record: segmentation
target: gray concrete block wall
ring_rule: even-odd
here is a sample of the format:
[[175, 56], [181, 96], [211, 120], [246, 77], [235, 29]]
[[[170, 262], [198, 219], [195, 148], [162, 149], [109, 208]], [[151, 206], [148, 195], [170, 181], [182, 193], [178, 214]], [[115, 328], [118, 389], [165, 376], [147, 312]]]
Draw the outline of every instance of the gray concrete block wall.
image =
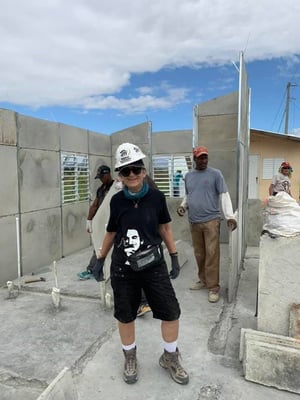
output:
[[178, 216], [177, 212], [176, 211], [179, 205], [180, 205], [181, 199], [171, 198], [167, 198], [167, 203], [169, 211], [171, 216], [172, 222], [171, 224], [175, 240], [180, 240], [185, 241], [191, 243], [191, 237], [189, 224], [188, 220], [187, 215], [186, 215], [182, 217]]
[[41, 150], [48, 150], [57, 151], [60, 149], [58, 127], [59, 124], [44, 120], [21, 115], [22, 114], [17, 114], [16, 123], [17, 121], [18, 139], [18, 144], [20, 148], [34, 149]]
[[112, 154], [114, 158], [116, 148], [122, 143], [126, 142], [133, 143], [141, 147], [144, 144], [149, 145], [149, 129], [152, 129], [148, 122], [146, 122], [118, 131], [114, 132], [111, 137]]
[[228, 115], [201, 117], [199, 121], [199, 144], [207, 146], [209, 154], [209, 166], [219, 169], [222, 173], [227, 184], [231, 197], [234, 210], [237, 206], [236, 202], [237, 194], [237, 188], [236, 190], [238, 168], [237, 165], [237, 146], [236, 142], [237, 130], [237, 114], [235, 115]]
[[299, 266], [300, 254], [300, 236], [290, 237], [279, 237], [272, 239], [266, 234], [261, 237], [260, 244], [259, 277], [258, 304], [258, 313], [257, 324], [258, 330], [286, 336], [289, 334], [289, 325], [290, 305], [293, 303], [300, 304], [300, 270]]
[[229, 189], [234, 209], [236, 209], [237, 189], [238, 158], [237, 149], [238, 113], [238, 91], [228, 95], [220, 97], [204, 103], [197, 106], [198, 143], [208, 147], [209, 155], [209, 165], [213, 167], [221, 170]]
[[32, 273], [42, 266], [49, 265], [55, 260], [59, 260], [62, 256], [61, 227], [61, 207], [46, 209], [38, 211], [30, 212], [22, 214], [21, 223], [21, 239], [22, 248], [21, 252], [22, 260], [22, 271], [23, 275]]
[[[14, 147], [12, 166], [11, 170], [16, 172], [9, 177], [17, 179], [17, 165], [19, 164], [19, 176], [22, 235], [29, 236], [22, 238], [22, 254], [26, 256], [24, 268], [27, 270], [30, 266], [47, 264], [53, 256], [50, 237], [49, 248], [43, 251], [47, 256], [38, 260], [38, 254], [35, 255], [35, 263], [32, 256], [31, 240], [35, 240], [33, 247], [41, 248], [45, 246], [44, 237], [39, 237], [43, 232], [45, 221], [42, 216], [43, 211], [56, 214], [58, 208], [60, 210], [61, 222], [60, 231], [64, 235], [60, 237], [61, 247], [54, 254], [68, 254], [90, 244], [90, 239], [85, 230], [85, 221], [90, 203], [89, 201], [66, 206], [61, 206], [60, 191], [60, 151], [88, 154], [89, 158], [91, 196], [92, 201], [101, 182], [94, 179], [98, 166], [103, 163], [111, 166], [113, 177], [117, 176], [113, 171], [115, 161], [114, 157], [117, 146], [124, 142], [132, 142], [138, 144], [148, 157], [150, 152], [149, 134], [151, 130], [151, 123], [146, 122], [117, 132], [109, 136], [62, 124], [27, 117], [4, 110], [0, 110], [0, 132], [5, 132], [5, 140], [15, 144], [18, 136], [19, 151]], [[153, 154], [182, 154], [191, 155], [192, 147], [192, 129], [182, 131], [160, 132], [152, 135]], [[233, 145], [231, 137], [234, 133], [228, 128], [219, 130], [217, 143], [221, 140], [216, 149], [215, 137], [208, 138], [212, 143], [214, 149], [210, 151], [210, 164], [218, 168], [218, 164], [214, 162], [214, 151], [216, 152], [216, 160], [221, 163], [219, 169], [225, 169], [224, 175], [229, 184], [235, 180], [231, 163], [231, 152]], [[190, 239], [189, 227], [187, 218], [177, 221], [176, 208], [171, 199], [171, 212], [174, 222], [175, 239]], [[24, 226], [28, 226], [28, 220], [29, 216], [25, 217], [24, 213], [29, 214], [35, 223], [33, 232], [28, 233]], [[14, 204], [11, 211], [17, 213], [16, 192], [9, 191]], [[228, 115], [227, 105], [223, 117], [230, 122], [229, 126], [234, 125], [232, 115]], [[227, 227], [223, 223], [221, 239], [228, 240]], [[207, 120], [202, 120], [204, 127], [211, 118], [207, 114]], [[224, 149], [228, 150], [229, 156], [220, 155]], [[8, 204], [5, 204], [3, 213], [7, 212]], [[145, 163], [149, 170], [149, 156]], [[229, 96], [229, 103], [234, 100], [234, 96]], [[15, 191], [18, 185], [17, 181], [13, 186]], [[214, 101], [218, 110], [221, 105]], [[0, 281], [2, 281], [2, 273], [0, 269]], [[213, 133], [217, 129], [213, 124]], [[219, 119], [219, 124], [225, 122]], [[38, 227], [42, 227], [40, 233]]]
[[[228, 115], [224, 112], [220, 115], [205, 115], [206, 109], [205, 104], [202, 110], [202, 105], [198, 108], [199, 116], [198, 121], [199, 137], [198, 144], [206, 146], [208, 149], [208, 165], [221, 171], [225, 179], [230, 195], [234, 211], [237, 207], [236, 197], [237, 195], [237, 188], [236, 190], [238, 168], [237, 167], [237, 147], [236, 143], [237, 129], [237, 104], [234, 103], [235, 95], [225, 98], [229, 103], [230, 107], [225, 101], [224, 105], [225, 109], [228, 113]], [[224, 243], [228, 243], [228, 229], [224, 219], [221, 224], [220, 240]], [[216, 110], [218, 110], [220, 106], [219, 101], [215, 106]]]
[[223, 96], [218, 97], [206, 102], [201, 104], [200, 107], [199, 114], [204, 115], [226, 115], [238, 112], [236, 107], [238, 102], [238, 93], [237, 91]]
[[16, 221], [15, 215], [9, 215], [11, 216], [0, 217], [0, 250], [1, 254], [0, 261], [0, 285], [5, 283], [8, 280], [12, 280], [18, 278], [18, 267], [17, 244]]
[[152, 136], [152, 144], [153, 154], [171, 154], [175, 155], [177, 152], [181, 155], [186, 155], [191, 156], [193, 148], [193, 130], [179, 130], [177, 131], [154, 132]]
[[259, 246], [260, 240], [263, 224], [263, 207], [262, 202], [258, 199], [248, 199], [247, 223], [246, 229], [247, 239], [247, 246]]
[[8, 280], [12, 280], [18, 276], [17, 240], [16, 229], [16, 215], [18, 211], [18, 180], [17, 157], [17, 144], [16, 113], [4, 109], [0, 109], [0, 184], [1, 190], [0, 213], [0, 251], [1, 255], [0, 260], [0, 283], [4, 283]]
[[16, 146], [17, 140], [16, 118], [16, 113], [8, 110], [0, 109], [0, 144], [15, 146]]
[[63, 124], [59, 123], [58, 126], [58, 132], [60, 140], [60, 147], [61, 151], [66, 152], [72, 152], [88, 154], [88, 131], [83, 129]]
[[[0, 186], [1, 190], [0, 213], [0, 217], [18, 213], [18, 182], [17, 159], [17, 148], [14, 146], [8, 146], [4, 145], [0, 147]], [[2, 235], [0, 232], [0, 238]]]
[[111, 140], [110, 136], [93, 132], [92, 131], [88, 131], [88, 152], [90, 155], [94, 155], [98, 156], [100, 155], [107, 156], [110, 160], [111, 156]]
[[87, 247], [91, 244], [90, 235], [86, 231], [86, 222], [87, 214], [89, 207], [88, 202], [81, 202], [73, 204], [64, 205], [62, 211], [63, 237], [63, 256], [66, 256], [78, 251]]
[[21, 213], [37, 210], [46, 209], [60, 206], [61, 202], [60, 179], [60, 155], [58, 151], [54, 151], [33, 149], [26, 149], [24, 148], [19, 150], [19, 169], [20, 191], [20, 209]]

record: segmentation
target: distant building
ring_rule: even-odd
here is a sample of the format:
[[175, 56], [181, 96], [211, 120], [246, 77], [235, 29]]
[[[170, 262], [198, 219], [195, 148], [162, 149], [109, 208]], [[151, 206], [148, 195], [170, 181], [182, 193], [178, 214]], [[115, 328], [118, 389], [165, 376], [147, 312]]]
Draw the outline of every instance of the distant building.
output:
[[250, 144], [249, 167], [249, 189], [248, 191], [250, 199], [265, 199], [268, 195], [268, 189], [273, 175], [277, 172], [282, 161], [289, 161], [293, 168], [292, 180], [292, 186], [291, 190], [294, 198], [299, 202], [300, 196], [300, 139], [299, 137], [252, 129], [250, 131]]

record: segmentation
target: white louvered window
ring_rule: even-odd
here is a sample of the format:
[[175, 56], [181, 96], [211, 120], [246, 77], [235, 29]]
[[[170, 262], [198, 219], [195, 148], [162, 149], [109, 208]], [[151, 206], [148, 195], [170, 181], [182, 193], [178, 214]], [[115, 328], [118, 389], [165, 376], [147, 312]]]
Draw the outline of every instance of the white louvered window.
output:
[[265, 158], [267, 159], [263, 159], [263, 172], [262, 179], [265, 179], [270, 180], [277, 172], [278, 174], [278, 170], [281, 164], [284, 160], [281, 158]]
[[88, 200], [89, 196], [89, 179], [88, 156], [83, 154], [66, 153], [66, 152], [61, 154], [61, 176], [62, 198], [62, 204], [69, 203], [79, 201]]
[[[192, 160], [191, 156], [177, 155], [176, 156], [170, 155], [164, 155], [162, 156], [154, 156], [152, 159], [152, 176], [156, 184], [161, 191], [168, 197], [183, 197], [185, 193], [184, 182], [184, 177], [187, 172], [191, 169], [192, 165]], [[176, 177], [176, 171], [178, 175]]]

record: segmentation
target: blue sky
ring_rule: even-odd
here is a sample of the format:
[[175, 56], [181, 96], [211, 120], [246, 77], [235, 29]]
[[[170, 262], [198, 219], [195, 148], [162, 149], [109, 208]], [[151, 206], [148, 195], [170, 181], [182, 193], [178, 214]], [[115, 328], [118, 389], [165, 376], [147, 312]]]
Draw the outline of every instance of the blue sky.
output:
[[300, 136], [300, 36], [297, 19], [300, 14], [300, 3], [293, 0], [262, 0], [254, 6], [252, 0], [244, 0], [242, 4], [229, 0], [167, 0], [163, 2], [156, 0], [127, 0], [103, 0], [99, 2], [92, 0], [45, 0], [41, 3], [34, 0], [12, 0], [4, 5], [0, 17], [0, 32], [3, 43], [0, 62], [1, 79], [0, 94], [0, 107], [38, 118], [59, 122], [107, 134], [150, 120], [154, 131], [181, 129], [191, 129], [193, 125], [192, 112], [194, 105], [238, 90], [238, 65], [239, 53], [243, 50], [251, 92], [250, 127], [282, 133], [285, 125], [286, 87], [288, 82], [292, 83], [289, 107], [289, 133]]

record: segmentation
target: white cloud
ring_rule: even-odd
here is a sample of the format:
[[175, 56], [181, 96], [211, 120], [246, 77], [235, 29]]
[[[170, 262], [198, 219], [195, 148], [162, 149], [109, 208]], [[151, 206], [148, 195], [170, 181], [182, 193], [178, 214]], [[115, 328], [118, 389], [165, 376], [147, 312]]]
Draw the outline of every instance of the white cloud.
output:
[[[90, 108], [115, 108], [125, 111], [173, 107], [178, 102], [187, 101], [187, 90], [183, 88], [166, 88], [165, 93], [160, 93], [141, 86], [138, 97], [118, 98], [121, 90], [129, 84], [133, 73], [155, 72], [165, 67], [212, 65], [225, 64], [237, 59], [240, 51], [244, 50], [247, 61], [284, 56], [293, 56], [300, 53], [299, 28], [300, 2], [295, 0], [261, 0], [255, 3], [251, 0], [240, 2], [232, 0], [109, 0], [26, 0], [12, 0], [8, 1], [0, 0], [2, 4], [0, 18], [1, 51], [0, 66], [1, 76], [0, 101], [36, 107], [57, 105]], [[291, 58], [291, 62], [299, 63], [299, 59]]]
[[187, 96], [188, 90], [184, 88], [178, 88], [166, 87], [162, 95], [155, 95], [156, 89], [152, 88], [147, 91], [146, 88], [143, 88], [141, 95], [127, 99], [118, 98], [115, 96], [100, 96], [88, 97], [80, 104], [83, 108], [91, 110], [94, 109], [112, 109], [119, 110], [126, 114], [140, 113], [149, 110], [168, 109], [172, 109], [176, 104], [180, 103], [187, 102], [186, 98]]

